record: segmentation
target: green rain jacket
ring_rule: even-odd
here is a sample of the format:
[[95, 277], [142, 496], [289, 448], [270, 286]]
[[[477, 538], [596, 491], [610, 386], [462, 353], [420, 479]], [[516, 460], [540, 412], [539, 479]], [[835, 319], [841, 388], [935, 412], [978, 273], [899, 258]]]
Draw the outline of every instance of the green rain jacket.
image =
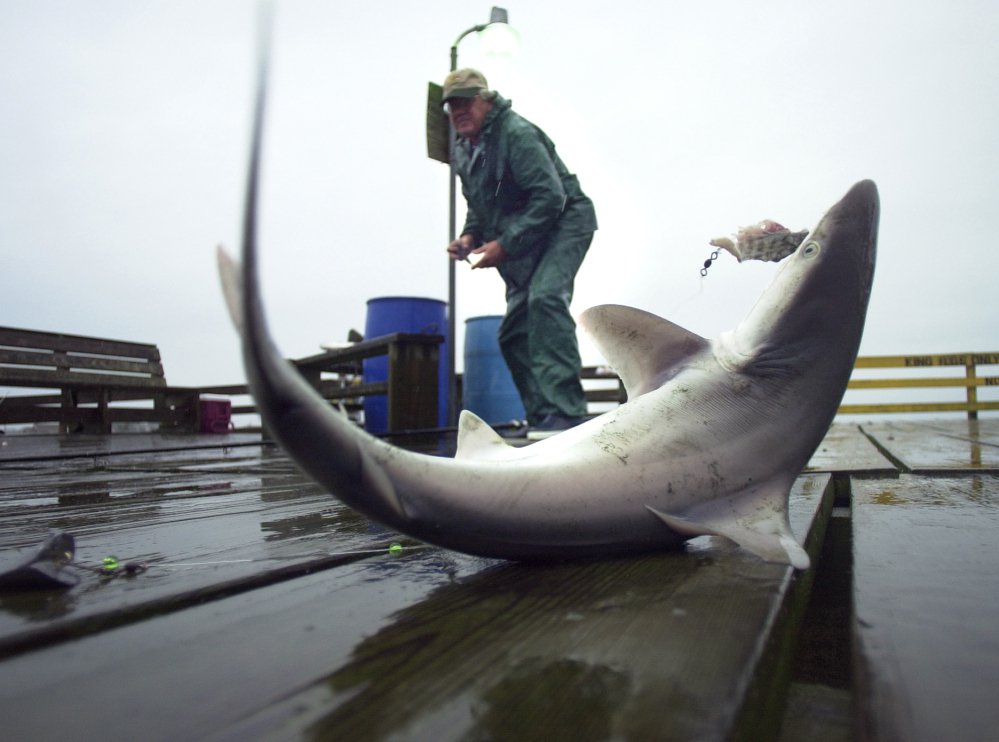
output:
[[472, 233], [478, 245], [498, 239], [508, 257], [498, 268], [508, 287], [518, 288], [527, 284], [539, 260], [557, 229], [573, 235], [591, 232], [598, 228], [592, 202], [582, 191], [575, 175], [571, 174], [556, 153], [554, 144], [542, 130], [512, 110], [511, 102], [497, 95], [483, 124], [478, 147], [473, 151], [468, 141], [457, 141], [452, 154], [467, 205], [466, 221], [461, 234]]

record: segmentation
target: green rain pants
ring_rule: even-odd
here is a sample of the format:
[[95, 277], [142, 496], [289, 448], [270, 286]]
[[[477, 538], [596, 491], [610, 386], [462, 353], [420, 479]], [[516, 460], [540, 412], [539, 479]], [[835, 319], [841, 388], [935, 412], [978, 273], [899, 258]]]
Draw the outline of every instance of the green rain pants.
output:
[[529, 425], [536, 425], [550, 413], [576, 417], [586, 415], [586, 402], [580, 379], [581, 364], [576, 333], [576, 325], [569, 311], [575, 276], [593, 239], [593, 231], [567, 235], [558, 229], [526, 286], [508, 286], [506, 294], [507, 310], [499, 329], [499, 344], [523, 403]]

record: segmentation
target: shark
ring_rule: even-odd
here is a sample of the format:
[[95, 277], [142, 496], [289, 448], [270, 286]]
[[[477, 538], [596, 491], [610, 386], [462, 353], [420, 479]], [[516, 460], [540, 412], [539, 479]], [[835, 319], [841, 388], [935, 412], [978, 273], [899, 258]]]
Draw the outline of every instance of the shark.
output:
[[259, 82], [244, 207], [241, 260], [219, 249], [218, 261], [226, 299], [239, 332], [247, 381], [265, 427], [303, 472], [352, 509], [392, 529], [425, 542], [479, 556], [529, 561], [611, 557], [673, 548], [698, 535], [722, 536], [764, 560], [807, 570], [811, 560], [791, 531], [787, 512], [790, 489], [832, 424], [857, 356], [873, 281], [879, 216], [879, 195], [875, 183], [866, 179], [853, 185], [781, 264], [768, 288], [737, 327], [710, 340], [644, 310], [620, 305], [601, 305], [585, 311], [578, 320], [624, 382], [628, 401], [573, 428], [527, 446], [513, 446], [471, 411], [461, 411], [454, 458], [411, 452], [369, 435], [324, 400], [280, 353], [268, 329], [258, 275], [257, 214], [266, 85]]

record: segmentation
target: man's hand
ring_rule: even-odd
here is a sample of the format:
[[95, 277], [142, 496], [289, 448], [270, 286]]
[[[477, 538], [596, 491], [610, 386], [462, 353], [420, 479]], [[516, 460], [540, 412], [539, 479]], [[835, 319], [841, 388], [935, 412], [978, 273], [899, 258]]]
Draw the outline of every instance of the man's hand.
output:
[[474, 236], [471, 234], [463, 234], [447, 246], [447, 251], [451, 259], [455, 261], [467, 260], [467, 256], [474, 248]]
[[481, 258], [472, 265], [473, 269], [482, 268], [491, 268], [496, 267], [506, 259], [507, 255], [503, 247], [497, 240], [486, 243], [477, 249], [472, 250], [472, 254], [481, 255]]

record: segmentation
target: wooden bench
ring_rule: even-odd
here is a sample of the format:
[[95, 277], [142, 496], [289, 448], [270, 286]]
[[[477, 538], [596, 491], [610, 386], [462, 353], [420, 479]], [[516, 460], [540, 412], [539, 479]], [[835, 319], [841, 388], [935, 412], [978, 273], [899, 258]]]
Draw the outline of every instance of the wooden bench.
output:
[[[389, 432], [436, 428], [438, 424], [439, 348], [444, 339], [441, 335], [406, 333], [394, 333], [358, 342], [347, 348], [333, 350], [293, 361], [301, 374], [328, 399], [335, 401], [384, 394], [387, 398], [387, 427]], [[349, 386], [336, 381], [332, 385], [324, 382], [323, 373], [341, 373], [347, 364], [354, 364], [355, 370], [362, 365], [363, 360], [387, 355], [387, 372], [385, 381], [365, 381], [357, 376]]]
[[[347, 407], [348, 412], [358, 411], [365, 396], [387, 395], [388, 432], [431, 429], [438, 427], [438, 369], [439, 345], [444, 341], [441, 335], [394, 333], [355, 343], [348, 347], [329, 350], [310, 356], [291, 360], [303, 377], [329, 402]], [[363, 360], [387, 355], [387, 378], [383, 381], [365, 382], [363, 378]], [[241, 384], [199, 388], [202, 393], [235, 396], [248, 395], [248, 386]], [[233, 406], [232, 415], [256, 414], [258, 409], [252, 404]]]
[[[158, 349], [155, 345], [75, 335], [0, 327], [0, 387], [20, 387], [57, 390], [56, 394], [8, 395], [0, 403], [0, 423], [58, 422], [61, 432], [110, 433], [114, 422], [156, 422], [164, 430], [195, 432], [198, 428], [198, 389], [168, 387]], [[152, 407], [118, 406], [117, 402], [151, 401]]]
[[[172, 387], [167, 384], [158, 348], [150, 344], [11, 328], [0, 328], [0, 386], [58, 390], [56, 394], [8, 396], [0, 400], [0, 424], [58, 422], [61, 432], [110, 433], [115, 422], [157, 422], [162, 430], [198, 432], [200, 424], [200, 395], [242, 396], [250, 393], [246, 383], [198, 387]], [[389, 432], [437, 427], [438, 347], [443, 340], [440, 335], [396, 333], [291, 361], [326, 400], [358, 410], [363, 396], [387, 395]], [[388, 356], [387, 380], [363, 383], [362, 360], [381, 356]], [[256, 414], [254, 404], [232, 407], [231, 414]], [[116, 402], [152, 401], [152, 407], [116, 406]]]

